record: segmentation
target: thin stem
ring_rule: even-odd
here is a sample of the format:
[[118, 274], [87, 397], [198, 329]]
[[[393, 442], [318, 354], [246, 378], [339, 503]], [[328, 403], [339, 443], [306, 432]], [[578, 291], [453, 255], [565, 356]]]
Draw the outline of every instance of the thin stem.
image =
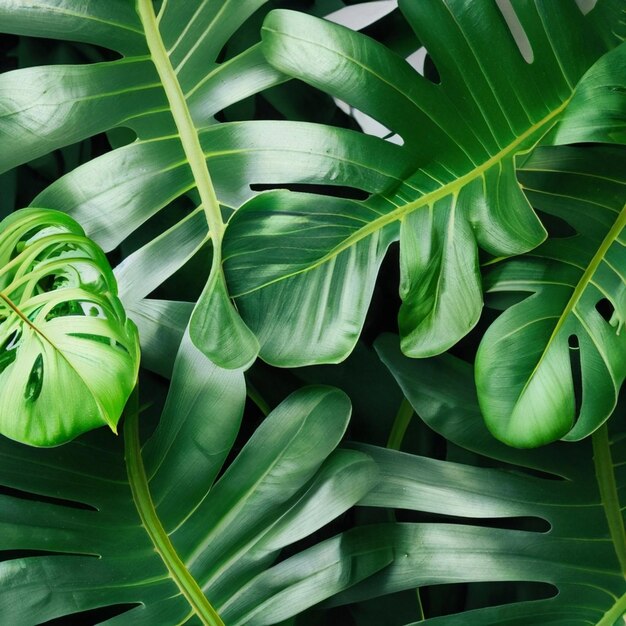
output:
[[197, 583], [178, 555], [159, 519], [152, 500], [141, 454], [138, 424], [138, 393], [136, 387], [127, 406], [124, 427], [125, 457], [128, 478], [135, 504], [143, 525], [157, 552], [163, 561], [170, 575], [204, 626], [224, 626], [223, 621], [207, 599]]
[[387, 443], [387, 448], [396, 450], [400, 450], [407, 429], [410, 423], [414, 413], [413, 407], [407, 399], [403, 398], [393, 423], [392, 428]]
[[[407, 399], [403, 398], [393, 423], [387, 442], [387, 448], [400, 451], [405, 434], [414, 414], [414, 409]], [[425, 620], [425, 616], [421, 599], [420, 590], [418, 586], [415, 591], [417, 600], [419, 621]], [[391, 510], [390, 515], [391, 519], [395, 522], [395, 513]]]
[[612, 459], [607, 425], [605, 424], [592, 434], [595, 472], [602, 502], [609, 528], [611, 538], [623, 574], [626, 579], [626, 533], [619, 500]]

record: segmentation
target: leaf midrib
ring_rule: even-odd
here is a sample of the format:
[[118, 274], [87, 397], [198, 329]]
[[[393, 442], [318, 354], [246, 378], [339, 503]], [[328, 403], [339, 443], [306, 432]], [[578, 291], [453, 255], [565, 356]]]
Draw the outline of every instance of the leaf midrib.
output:
[[224, 230], [224, 223], [221, 216], [220, 207], [201, 146], [199, 136], [177, 77], [160, 34], [152, 0], [138, 0], [137, 5], [139, 16], [144, 27], [146, 40], [152, 59], [162, 83], [179, 136], [183, 149], [192, 172], [209, 227], [210, 235], [213, 240], [215, 252], [219, 255], [220, 245]]
[[[538, 122], [534, 124], [512, 142], [492, 157], [466, 174], [432, 192], [426, 194], [414, 201], [404, 204], [374, 220], [348, 237], [317, 261], [305, 267], [265, 282], [251, 289], [242, 292], [232, 293], [233, 297], [241, 297], [267, 287], [275, 283], [312, 270], [324, 264], [359, 242], [381, 230], [386, 226], [399, 220], [419, 208], [433, 204], [439, 200], [452, 194], [457, 194], [467, 185], [485, 174], [489, 169], [509, 156], [515, 154], [517, 149], [531, 136], [557, 118], [569, 103], [571, 97], [565, 100], [556, 108]], [[233, 257], [224, 257], [225, 261]]]
[[557, 322], [546, 344], [546, 346], [531, 373], [528, 377], [524, 386], [520, 392], [517, 400], [513, 408], [515, 410], [525, 393], [547, 355], [555, 339], [570, 315], [574, 310], [588, 286], [592, 283], [592, 279], [597, 270], [610, 248], [617, 239], [626, 226], [626, 206], [625, 204], [616, 220], [597, 250], [574, 289], [572, 294]]
[[607, 426], [605, 422], [592, 436], [594, 467], [602, 504], [605, 514], [615, 552], [621, 568], [622, 575], [626, 580], [626, 532], [622, 515], [612, 459]]
[[223, 622], [204, 594], [196, 581], [180, 558], [161, 523], [153, 503], [141, 454], [138, 423], [137, 390], [134, 391], [130, 403], [130, 409], [125, 419], [124, 428], [125, 456], [128, 479], [133, 499], [143, 526], [155, 550], [162, 560], [168, 571], [170, 576], [204, 626], [224, 626]]
[[0, 292], [0, 299], [4, 301], [11, 310], [37, 335], [41, 336], [63, 360], [82, 382], [90, 393], [98, 409], [100, 415], [105, 423], [110, 427], [113, 432], [117, 434], [117, 428], [116, 424], [110, 421], [106, 412], [95, 394], [83, 377], [66, 356], [44, 332], [34, 324], [30, 320], [12, 301], [11, 299], [2, 292]]

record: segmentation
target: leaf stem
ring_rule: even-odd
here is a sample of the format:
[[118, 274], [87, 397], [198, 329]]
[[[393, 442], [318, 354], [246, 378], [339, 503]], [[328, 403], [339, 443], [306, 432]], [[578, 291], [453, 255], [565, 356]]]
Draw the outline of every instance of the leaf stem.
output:
[[414, 413], [414, 409], [410, 403], [406, 398], [403, 398], [393, 423], [386, 446], [387, 448], [395, 450], [400, 450], [406, 431], [410, 423]]
[[138, 424], [138, 393], [135, 387], [128, 404], [124, 424], [125, 457], [128, 478], [134, 502], [144, 527], [154, 546], [155, 550], [163, 561], [171, 577], [187, 600], [204, 626], [224, 626], [223, 621], [207, 599], [196, 581], [179, 557], [159, 519], [152, 500], [141, 454]]
[[271, 410], [271, 408], [267, 402], [263, 397], [255, 386], [246, 378], [246, 383], [247, 395], [250, 399], [257, 407], [260, 410], [264, 417], [267, 417]]
[[594, 466], [602, 503], [606, 516], [613, 545], [624, 576], [626, 579], [626, 533], [619, 500], [608, 434], [608, 428], [606, 423], [592, 434]]
[[617, 626], [621, 622], [620, 618], [623, 618], [626, 611], [626, 594], [623, 594], [617, 601], [609, 611], [603, 615], [603, 616], [594, 626]]
[[206, 162], [205, 156], [200, 143], [199, 137], [181, 87], [160, 34], [152, 0], [137, 0], [138, 12], [143, 25], [149, 50], [166, 94], [184, 151], [192, 171], [209, 227], [209, 234], [213, 240], [215, 256], [220, 256], [220, 244], [224, 229], [224, 225], [219, 204]]
[[[405, 396], [401, 403], [393, 423], [388, 439], [386, 447], [395, 450], [400, 450], [405, 434], [414, 414], [414, 409]], [[419, 621], [423, 621], [425, 618], [419, 587], [415, 588], [417, 600]], [[395, 514], [391, 510], [390, 515], [392, 521], [396, 521]]]

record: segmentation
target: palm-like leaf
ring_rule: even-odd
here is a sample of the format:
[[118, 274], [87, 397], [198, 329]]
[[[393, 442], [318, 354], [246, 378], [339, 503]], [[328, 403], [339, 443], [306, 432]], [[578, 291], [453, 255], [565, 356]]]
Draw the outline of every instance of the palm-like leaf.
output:
[[179, 195], [193, 193], [197, 208], [163, 232], [150, 231], [149, 242], [124, 260], [116, 270], [122, 300], [133, 316], [147, 316], [166, 325], [162, 304], [144, 298], [210, 241], [214, 248], [212, 272], [192, 318], [191, 337], [216, 362], [231, 368], [249, 363], [256, 355], [257, 343], [232, 306], [223, 281], [220, 248], [225, 223], [219, 206], [236, 207], [254, 194], [249, 184], [310, 181], [346, 185], [352, 177], [371, 192], [381, 190], [383, 177], [374, 173], [384, 155], [376, 155], [336, 176], [333, 172], [345, 162], [341, 130], [296, 123], [262, 122], [218, 124], [215, 115], [228, 106], [286, 79], [263, 59], [259, 45], [253, 45], [222, 64], [215, 61], [230, 37], [266, 0], [163, 2], [156, 17], [150, 0], [101, 2], [90, 0], [77, 4], [70, 0], [39, 0], [25, 4], [8, 0], [0, 0], [0, 29], [6, 32], [83, 41], [109, 48], [123, 55], [121, 59], [92, 65], [39, 67], [9, 72], [0, 77], [0, 172], [96, 133], [124, 127], [133, 130], [138, 139], [89, 162], [58, 180], [35, 199], [34, 204], [69, 212], [107, 253]]
[[[488, 277], [486, 288], [490, 294], [519, 293], [530, 296], [509, 308], [485, 333], [477, 355], [476, 376], [480, 404], [488, 426], [497, 437], [514, 446], [537, 446], [562, 437], [574, 440], [583, 438], [595, 430], [614, 410], [621, 385], [626, 375], [626, 335], [623, 331], [626, 312], [626, 147], [541, 148], [520, 170], [520, 180], [533, 206], [568, 223], [575, 231], [574, 236], [553, 238], [525, 256], [498, 264]], [[604, 299], [613, 312], [604, 320], [598, 309]], [[576, 396], [580, 398], [580, 406], [576, 407]]]
[[80, 226], [70, 217], [56, 211], [37, 209], [23, 209], [0, 221], [0, 433], [18, 441], [43, 446], [62, 443], [87, 430], [106, 425], [115, 430], [128, 396], [135, 385], [139, 363], [137, 328], [126, 316], [117, 294], [117, 286], [111, 269], [103, 252], [85, 236]]
[[[429, 81], [384, 46], [364, 36], [312, 17], [288, 11], [271, 12], [263, 28], [264, 54], [277, 69], [336, 96], [377, 119], [404, 139], [403, 147], [378, 143], [387, 155], [379, 171], [388, 180], [385, 190], [363, 201], [325, 200], [309, 195], [278, 192], [258, 196], [238, 211], [229, 225], [225, 242], [225, 268], [230, 289], [244, 318], [260, 339], [263, 358], [281, 365], [308, 362], [332, 362], [344, 358], [358, 338], [380, 263], [390, 242], [399, 238], [402, 306], [399, 316], [404, 351], [411, 356], [429, 356], [447, 349], [475, 325], [482, 307], [477, 244], [494, 255], [510, 255], [530, 250], [543, 240], [544, 231], [515, 179], [515, 155], [529, 151], [560, 118], [581, 76], [603, 53], [624, 39], [623, 2], [601, 0], [584, 16], [574, 2], [514, 2], [514, 10], [500, 12], [501, 3], [449, 0], [409, 1], [399, 2], [404, 15], [432, 57], [442, 80], [439, 85]], [[361, 136], [349, 138], [353, 161], [370, 158]], [[517, 45], [512, 33], [520, 23], [523, 35]], [[309, 328], [294, 342], [295, 328]]]
[[[436, 625], [513, 625], [614, 626], [626, 611], [626, 538], [618, 485], [623, 485], [626, 449], [622, 426], [609, 440], [605, 426], [590, 439], [572, 445], [560, 442], [538, 450], [516, 450], [498, 442], [486, 430], [477, 404], [470, 365], [449, 356], [424, 361], [410, 360], [401, 354], [397, 338], [387, 336], [378, 341], [378, 351], [421, 418], [454, 445], [490, 460], [504, 463], [505, 469], [470, 466], [462, 462], [441, 461], [368, 446], [357, 446], [378, 461], [383, 478], [361, 503], [366, 505], [409, 509], [453, 516], [458, 523], [410, 523], [373, 527], [371, 536], [380, 538], [377, 543], [395, 546], [395, 563], [340, 597], [343, 602], [423, 585], [479, 581], [540, 581], [557, 587], [559, 594], [547, 599], [497, 606], [419, 622]], [[463, 522], [463, 518], [502, 520], [519, 517], [544, 519], [551, 525], [547, 533], [485, 527]], [[552, 475], [550, 479], [525, 472], [525, 467]]]
[[2, 499], [0, 550], [38, 550], [50, 554], [17, 556], [0, 564], [3, 585], [0, 608], [3, 623], [26, 626], [87, 609], [125, 603], [138, 603], [136, 609], [109, 620], [107, 624], [220, 624], [216, 609], [228, 625], [276, 623], [339, 591], [388, 563], [390, 554], [379, 549], [364, 567], [350, 569], [350, 539], [341, 536], [272, 567], [280, 549], [306, 536], [351, 507], [377, 480], [377, 469], [365, 454], [350, 450], [334, 451], [347, 425], [351, 405], [345, 395], [331, 388], [311, 387], [290, 396], [263, 423], [217, 482], [213, 483], [233, 443], [246, 396], [242, 372], [218, 369], [191, 344], [188, 336], [183, 340], [162, 420], [154, 434], [140, 453], [135, 414], [125, 422], [126, 469], [120, 445], [111, 439], [79, 439], [55, 451], [38, 450], [2, 441], [0, 459], [1, 484], [10, 490]]

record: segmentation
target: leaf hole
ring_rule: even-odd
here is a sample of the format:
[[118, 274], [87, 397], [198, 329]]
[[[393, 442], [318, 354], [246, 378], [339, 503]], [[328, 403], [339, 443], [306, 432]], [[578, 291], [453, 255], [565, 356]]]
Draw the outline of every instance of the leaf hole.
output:
[[603, 298], [597, 302], [595, 307], [597, 312], [600, 314], [605, 321], [610, 322], [616, 310], [610, 300], [606, 298]]
[[[56, 225], [47, 224], [44, 222], [23, 233], [11, 254], [11, 260], [23, 252], [25, 248], [37, 240], [47, 236], [63, 234], [67, 233], [67, 230]], [[43, 254], [47, 259], [49, 255], [48, 251]]]
[[520, 21], [510, 0], [496, 0], [496, 3], [505, 20], [511, 34], [524, 60], [529, 64], [533, 63], [534, 57], [533, 50], [527, 35]]
[[0, 550], [0, 562], [22, 559], [26, 559], [39, 557], [54, 556], [87, 557], [98, 558], [98, 555], [92, 554], [77, 553], [49, 550], [42, 550], [21, 549], [17, 550]]
[[348, 5], [340, 8], [324, 16], [325, 20], [350, 28], [351, 30], [358, 31], [368, 27], [382, 19], [393, 11], [397, 9], [396, 3], [388, 0], [386, 1], [374, 2], [370, 4], [359, 3], [355, 5]]
[[75, 613], [69, 614], [38, 624], [38, 626], [67, 626], [71, 624], [74, 626], [96, 626], [143, 605], [139, 603], [126, 603], [124, 604], [117, 604]]
[[129, 355], [128, 349], [121, 343], [110, 337], [106, 336], [99, 335], [87, 333], [68, 333], [68, 336], [74, 337], [87, 340], [92, 341], [106, 345], [116, 349]]
[[37, 290], [41, 293], [47, 293], [69, 287], [70, 285], [69, 277], [65, 274], [59, 274], [51, 273], [41, 278], [37, 284]]
[[319, 195], [340, 197], [353, 200], [362, 201], [370, 197], [369, 193], [360, 189], [348, 186], [332, 185], [306, 184], [307, 183], [289, 184], [276, 183], [272, 184], [250, 184], [251, 190], [259, 192], [278, 189], [288, 190], [296, 192], [313, 193]]
[[420, 588], [420, 593], [426, 618], [439, 617], [452, 614], [521, 602], [544, 600], [558, 596], [558, 587], [548, 583], [532, 581], [526, 581], [504, 582], [499, 582], [459, 583], [425, 586]]
[[334, 97], [334, 101], [340, 111], [344, 113], [354, 120], [359, 128], [366, 134], [375, 136], [400, 146], [404, 145], [404, 141], [402, 137], [369, 115], [359, 110], [347, 103]]
[[44, 374], [43, 354], [39, 353], [31, 369], [24, 393], [24, 397], [26, 401], [32, 402], [36, 401], [40, 394], [43, 386]]
[[17, 350], [22, 334], [21, 330], [16, 330], [10, 334], [0, 348], [0, 374], [6, 370], [15, 360], [17, 356]]
[[587, 15], [594, 8], [597, 3], [597, 0], [575, 0], [576, 4], [583, 15]]
[[573, 334], [568, 337], [568, 343], [570, 350], [578, 350], [579, 348], [579, 341], [577, 336]]
[[474, 525], [496, 529], [513, 530], [543, 534], [549, 532], [552, 528], [550, 523], [545, 518], [526, 516], [494, 518], [480, 518], [466, 517], [421, 511], [407, 510], [397, 510], [396, 515], [399, 522], [421, 523], [450, 524], [462, 526]]
[[578, 233], [574, 227], [561, 217], [541, 211], [537, 211], [540, 217], [542, 223], [547, 232], [549, 237], [553, 239], [558, 238], [560, 239], [572, 237], [578, 235]]
[[59, 317], [75, 316], [90, 317], [95, 317], [101, 319], [106, 319], [106, 315], [102, 306], [93, 302], [88, 301], [68, 300], [55, 305], [46, 316], [46, 321]]
[[406, 57], [406, 61], [423, 77], [425, 73], [425, 65], [426, 59], [428, 55], [426, 48], [422, 46], [416, 50]]
[[573, 335], [568, 338], [568, 342], [570, 346], [569, 352], [573, 383], [575, 406], [575, 416], [579, 415], [582, 404], [582, 393], [583, 389], [582, 384], [582, 374], [580, 350], [578, 347], [578, 340], [576, 337], [576, 347], [573, 347], [571, 342]]
[[7, 351], [14, 351], [16, 348], [21, 338], [22, 334], [21, 330], [17, 329], [9, 335], [2, 346], [0, 348], [0, 353]]
[[[0, 485], [0, 494], [6, 496], [18, 499], [39, 502], [46, 504], [50, 504], [67, 508], [92, 511], [97, 511], [98, 509], [88, 504], [82, 502], [60, 498], [48, 496], [42, 494], [27, 492], [16, 488]], [[23, 444], [15, 444], [20, 446]]]
[[441, 77], [439, 72], [430, 54], [426, 54], [424, 59], [423, 72], [424, 77], [433, 83], [438, 85], [441, 84]]

